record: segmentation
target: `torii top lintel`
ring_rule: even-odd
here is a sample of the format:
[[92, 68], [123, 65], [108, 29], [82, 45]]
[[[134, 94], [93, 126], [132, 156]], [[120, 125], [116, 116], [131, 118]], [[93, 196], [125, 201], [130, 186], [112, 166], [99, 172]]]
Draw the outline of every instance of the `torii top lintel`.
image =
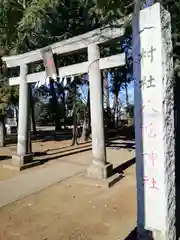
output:
[[[55, 43], [50, 46], [49, 46], [52, 50], [53, 54], [63, 54], [72, 52], [87, 48], [90, 43], [100, 44], [119, 38], [124, 35], [125, 31], [124, 24], [125, 26], [125, 21], [130, 20], [131, 16], [126, 17], [128, 18], [124, 18], [115, 22], [111, 25], [106, 26], [102, 28], [96, 29], [92, 31], [86, 33], [57, 43]], [[5, 57], [2, 58], [4, 62], [6, 62], [7, 67], [14, 67], [19, 66], [23, 64], [26, 64], [37, 61], [42, 60], [42, 49], [38, 49], [33, 51], [18, 55], [13, 56]]]

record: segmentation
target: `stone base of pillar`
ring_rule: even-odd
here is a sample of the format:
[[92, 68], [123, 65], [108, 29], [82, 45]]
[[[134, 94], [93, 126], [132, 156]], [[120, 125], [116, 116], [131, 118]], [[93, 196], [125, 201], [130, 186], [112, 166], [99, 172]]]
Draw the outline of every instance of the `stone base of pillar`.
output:
[[113, 165], [110, 163], [105, 164], [105, 165], [94, 162], [93, 164], [88, 167], [87, 172], [87, 177], [93, 178], [96, 179], [106, 179], [111, 176], [112, 176], [113, 172]]
[[103, 165], [95, 163], [93, 163], [93, 164], [89, 166], [85, 173], [81, 174], [77, 177], [76, 182], [80, 184], [92, 186], [109, 188], [110, 187], [111, 187], [117, 182], [121, 179], [123, 178], [123, 176], [117, 173], [118, 174], [113, 174], [113, 165], [110, 163]]
[[123, 176], [119, 174], [115, 174], [108, 178], [104, 179], [100, 179], [87, 177], [87, 173], [83, 173], [85, 174], [80, 174], [80, 175], [76, 177], [75, 181], [76, 183], [88, 186], [92, 186], [104, 188], [108, 188], [112, 187], [112, 186], [123, 178]]
[[39, 161], [33, 161], [33, 154], [27, 154], [23, 156], [13, 155], [11, 161], [4, 164], [3, 163], [3, 168], [7, 168], [13, 170], [21, 171], [41, 164], [41, 162]]
[[13, 155], [12, 156], [12, 164], [17, 166], [22, 165], [24, 165], [32, 162], [33, 160], [33, 154], [27, 154], [23, 156]]

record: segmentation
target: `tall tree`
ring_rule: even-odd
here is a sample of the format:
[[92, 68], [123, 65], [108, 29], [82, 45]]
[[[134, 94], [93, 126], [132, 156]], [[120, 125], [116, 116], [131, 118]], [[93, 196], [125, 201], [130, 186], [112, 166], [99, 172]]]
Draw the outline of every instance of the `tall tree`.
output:
[[109, 88], [109, 83], [108, 74], [108, 70], [107, 69], [103, 71], [103, 76], [104, 82], [103, 80], [104, 84], [105, 93], [106, 101], [106, 106], [107, 112], [110, 108], [110, 103]]
[[77, 76], [78, 77], [75, 77], [74, 81], [69, 84], [67, 100], [67, 107], [68, 111], [72, 113], [72, 121], [73, 125], [72, 134], [72, 145], [77, 144], [78, 144], [77, 140], [78, 134], [78, 116], [81, 110], [81, 109], [85, 109], [85, 106], [81, 99], [81, 95], [79, 91], [79, 85], [82, 85], [81, 78]]
[[90, 94], [89, 83], [88, 86], [88, 90], [87, 99], [87, 103], [84, 109], [84, 119], [82, 133], [81, 137], [81, 141], [84, 142], [88, 140], [90, 136], [91, 130], [91, 124], [90, 109]]

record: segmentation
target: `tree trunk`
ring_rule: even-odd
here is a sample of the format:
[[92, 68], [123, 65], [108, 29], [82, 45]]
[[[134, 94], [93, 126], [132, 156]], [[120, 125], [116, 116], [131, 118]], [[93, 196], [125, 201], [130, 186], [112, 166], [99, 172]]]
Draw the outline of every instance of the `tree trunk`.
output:
[[14, 110], [16, 110], [16, 123], [18, 127], [18, 119], [19, 121], [18, 117], [19, 111], [19, 107], [18, 107]]
[[72, 146], [78, 144], [77, 139], [77, 120], [76, 109], [74, 106], [73, 117], [73, 122], [72, 137]]
[[91, 132], [91, 117], [90, 102], [90, 90], [88, 87], [88, 91], [87, 106], [87, 111], [88, 121], [88, 125], [89, 135]]
[[91, 124], [90, 109], [90, 92], [88, 88], [88, 92], [87, 105], [85, 110], [85, 114], [84, 119], [83, 128], [81, 136], [81, 141], [83, 142], [87, 141], [90, 136], [91, 128]]
[[85, 142], [86, 140], [86, 135], [87, 123], [87, 119], [85, 116], [83, 123], [83, 127], [81, 137], [81, 142]]
[[77, 120], [76, 105], [76, 86], [75, 84], [74, 90], [74, 94], [73, 109], [73, 123], [72, 138], [72, 146], [76, 144], [78, 144], [77, 139]]
[[129, 104], [128, 91], [127, 82], [125, 82], [125, 87], [126, 101], [126, 106], [130, 105]]
[[31, 127], [28, 132], [28, 153], [32, 153], [32, 148], [31, 135]]
[[63, 95], [62, 99], [63, 103], [63, 111], [64, 125], [64, 130], [66, 127], [66, 108], [65, 97], [65, 93], [63, 90]]
[[5, 132], [4, 121], [5, 120], [1, 119], [0, 124], [0, 147], [4, 147], [5, 145]]
[[108, 110], [110, 108], [110, 104], [109, 89], [108, 75], [108, 71], [106, 70], [103, 71], [104, 85], [105, 89], [106, 101], [106, 109]]
[[118, 101], [118, 92], [116, 95], [116, 127], [118, 127], [119, 123], [119, 107], [118, 104], [119, 106]]
[[28, 92], [29, 96], [27, 97], [29, 97], [28, 104], [28, 110], [29, 114], [28, 119], [28, 153], [32, 153], [32, 149], [31, 134], [31, 120], [33, 117], [34, 112], [32, 114], [32, 108], [33, 110], [34, 111], [34, 107], [31, 107], [34, 105], [32, 97], [32, 93], [31, 84], [28, 88]]
[[114, 93], [114, 100], [113, 104], [114, 114], [114, 120], [113, 118], [114, 123], [114, 127], [116, 127], [117, 123], [117, 120], [118, 116], [116, 119], [117, 114], [118, 102], [118, 93]]
[[128, 119], [128, 110], [129, 102], [128, 93], [127, 82], [125, 82], [125, 87], [126, 101], [126, 116]]
[[55, 90], [54, 89], [54, 80], [52, 79], [50, 79], [50, 88], [52, 99], [52, 104], [53, 116], [54, 120], [53, 118], [55, 125], [55, 131], [61, 130], [60, 119], [59, 114], [58, 103]]
[[37, 132], [36, 129], [36, 124], [34, 112], [34, 104], [32, 104], [31, 108], [31, 112], [32, 116], [31, 114], [32, 122], [33, 133], [35, 136]]
[[87, 117], [85, 116], [84, 120], [82, 133], [81, 138], [81, 142], [83, 142], [87, 141], [89, 136], [88, 137], [89, 133], [89, 123], [87, 122], [89, 122]]
[[[36, 129], [36, 124], [34, 110], [34, 103], [32, 94], [32, 90], [30, 86], [30, 103], [31, 115], [32, 123], [33, 133], [35, 136], [37, 132]], [[30, 125], [31, 127], [31, 124]]]

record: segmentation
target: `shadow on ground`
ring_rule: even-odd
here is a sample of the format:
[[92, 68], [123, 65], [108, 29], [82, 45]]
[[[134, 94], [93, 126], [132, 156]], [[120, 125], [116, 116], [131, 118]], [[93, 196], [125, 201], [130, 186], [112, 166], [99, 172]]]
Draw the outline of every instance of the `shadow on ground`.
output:
[[[127, 142], [121, 143], [109, 141], [106, 142], [106, 147], [110, 148], [114, 150], [121, 150], [119, 149], [124, 148], [130, 150], [131, 150], [135, 149], [135, 145], [134, 142]], [[89, 150], [91, 149], [90, 145], [89, 146], [87, 145], [92, 143], [90, 142], [92, 141], [88, 141], [86, 142], [77, 144], [79, 145], [72, 146], [70, 145], [54, 149], [48, 149], [52, 151], [61, 150], [59, 151], [61, 152], [57, 152], [56, 154], [68, 151], [77, 150], [83, 148], [87, 148], [89, 147], [88, 151]], [[123, 140], [125, 139], [121, 137], [117, 137], [116, 140]], [[53, 155], [53, 153], [51, 154], [47, 154], [49, 155]], [[72, 147], [71, 149], [69, 148]], [[63, 151], [61, 151], [62, 150], [63, 148]], [[67, 149], [68, 148], [70, 149]]]
[[136, 228], [133, 230], [132, 231], [124, 240], [137, 240], [137, 229]]
[[113, 170], [114, 174], [118, 173], [121, 174], [125, 173], [124, 172], [124, 170], [125, 170], [134, 164], [135, 164], [135, 158], [133, 158], [120, 165], [113, 169], [115, 170]]
[[[54, 141], [71, 140], [72, 138], [72, 129], [63, 129], [57, 132], [53, 130], [40, 130], [35, 133], [37, 134], [33, 134], [32, 132], [32, 136], [31, 139], [34, 141], [44, 142], [49, 141]], [[108, 138], [114, 138], [115, 141], [116, 137], [118, 138], [116, 139], [128, 140], [132, 140], [133, 137], [134, 139], [134, 130], [133, 126], [126, 126], [122, 128], [112, 129], [111, 129], [107, 131], [106, 139], [108, 142]], [[7, 137], [5, 141], [6, 145], [12, 144], [16, 144], [17, 142], [17, 134], [12, 134]]]
[[[82, 152], [85, 151], [91, 150], [92, 148], [90, 144], [89, 145], [87, 144], [88, 142], [84, 143], [81, 143], [77, 145], [71, 146], [72, 145], [62, 147], [60, 148], [54, 149], [50, 149], [47, 151], [51, 151], [53, 152], [57, 150], [61, 150], [59, 152], [53, 153], [48, 153], [48, 157], [49, 156], [56, 154], [60, 154], [70, 152], [70, 151], [74, 151], [74, 153], [77, 153], [78, 149], [81, 152], [82, 149]], [[73, 154], [73, 152], [70, 153]]]
[[7, 160], [11, 158], [11, 156], [2, 156], [4, 155], [0, 156], [0, 161]]
[[[35, 153], [34, 157], [39, 156], [45, 156], [47, 157], [41, 160], [44, 163], [53, 160], [63, 157], [68, 156], [75, 154], [84, 152], [89, 151], [93, 148], [91, 147], [93, 146], [89, 145], [80, 144], [76, 146], [68, 149], [66, 149], [70, 146], [60, 148], [58, 149], [54, 149], [50, 150], [50, 149], [45, 152], [41, 153]], [[126, 166], [130, 166], [135, 163], [135, 159], [130, 159], [132, 160], [129, 160]], [[124, 146], [122, 144], [120, 148], [125, 148], [130, 150], [135, 149], [132, 147], [131, 149], [130, 145]], [[120, 166], [114, 171], [119, 170], [120, 172], [120, 167], [122, 170], [122, 166]], [[59, 152], [55, 152], [54, 154], [53, 150], [54, 151], [56, 150], [60, 150]], [[49, 150], [52, 151], [52, 153], [48, 153]]]
[[[58, 152], [59, 153], [44, 154], [44, 155], [48, 156], [40, 161], [42, 161], [42, 163], [45, 163], [49, 161], [57, 159], [63, 157], [69, 156], [75, 154], [84, 152], [89, 151], [93, 148], [90, 146], [88, 147], [79, 147], [75, 149], [70, 149]], [[58, 154], [60, 155], [55, 155]], [[56, 156], [51, 156], [54, 155]], [[43, 156], [43, 154], [41, 155]]]
[[[71, 148], [75, 149], [79, 149], [79, 148], [84, 146], [85, 147], [84, 145], [91, 144], [91, 141], [85, 141], [87, 142], [80, 143], [77, 145], [69, 145], [58, 148], [47, 149], [49, 150], [47, 151], [53, 151], [62, 150], [63, 148], [64, 151], [69, 150], [67, 148], [73, 147]], [[66, 150], [64, 150], [65, 148]]]
[[121, 150], [123, 148], [128, 149], [126, 150], [133, 151], [131, 150], [135, 149], [135, 143], [133, 142], [121, 142], [123, 143], [115, 142], [110, 142], [106, 144], [106, 146], [113, 150]]
[[60, 132], [50, 131], [40, 131], [35, 135], [32, 137], [32, 141], [33, 140], [44, 142], [49, 141], [54, 141], [71, 140], [72, 138], [72, 130], [70, 131], [64, 131]]
[[[51, 130], [48, 130], [44, 131], [37, 131], [37, 132], [34, 136], [32, 133], [31, 140], [40, 142], [53, 141], [71, 140], [72, 138], [72, 131], [68, 131], [56, 132]], [[7, 145], [12, 144], [16, 144], [17, 142], [17, 134], [13, 134], [11, 135], [10, 135], [6, 138], [5, 143]]]
[[47, 156], [47, 153], [48, 149], [47, 151], [39, 152], [33, 152], [33, 156], [36, 157]]

